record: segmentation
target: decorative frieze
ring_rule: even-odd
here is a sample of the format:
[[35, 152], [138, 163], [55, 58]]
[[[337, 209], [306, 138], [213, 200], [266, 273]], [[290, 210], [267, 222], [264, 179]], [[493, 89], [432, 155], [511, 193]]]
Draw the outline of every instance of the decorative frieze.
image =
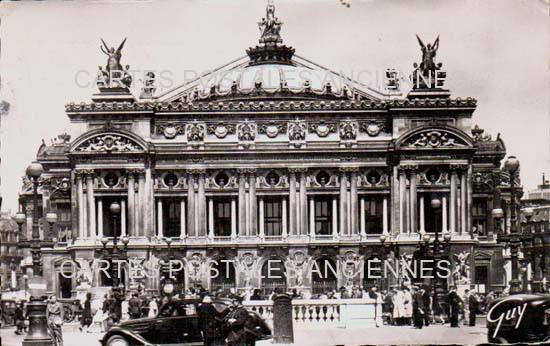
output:
[[442, 147], [464, 147], [469, 145], [466, 142], [455, 135], [446, 131], [438, 130], [427, 130], [419, 133], [413, 136], [407, 140], [404, 146], [413, 147], [437, 148]]

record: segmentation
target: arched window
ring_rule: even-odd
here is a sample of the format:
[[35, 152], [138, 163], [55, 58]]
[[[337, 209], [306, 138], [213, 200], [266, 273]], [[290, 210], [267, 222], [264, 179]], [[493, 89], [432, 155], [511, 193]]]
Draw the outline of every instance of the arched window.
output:
[[212, 262], [211, 266], [214, 270], [211, 270], [209, 274], [211, 279], [211, 291], [215, 291], [219, 290], [228, 291], [232, 288], [236, 288], [236, 274], [235, 267], [233, 261], [229, 260], [225, 258], [220, 258]]
[[315, 294], [325, 293], [329, 291], [337, 290], [337, 281], [338, 269], [337, 265], [334, 260], [325, 257], [316, 260], [313, 264], [311, 269], [312, 277], [312, 293]]
[[270, 257], [263, 265], [261, 271], [261, 275], [262, 281], [261, 283], [262, 295], [267, 296], [273, 292], [281, 294], [286, 292], [287, 288], [286, 272], [285, 271], [284, 262], [280, 258], [274, 257]]

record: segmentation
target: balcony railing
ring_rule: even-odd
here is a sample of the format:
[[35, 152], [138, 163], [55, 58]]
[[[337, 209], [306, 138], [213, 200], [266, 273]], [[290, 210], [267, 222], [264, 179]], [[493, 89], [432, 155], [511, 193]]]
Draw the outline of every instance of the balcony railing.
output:
[[[376, 302], [372, 299], [327, 299], [323, 300], [307, 299], [294, 299], [292, 302], [292, 317], [295, 323], [307, 326], [318, 326], [335, 325], [341, 327], [347, 327], [351, 325], [357, 325], [367, 327], [376, 325]], [[273, 302], [269, 300], [263, 300], [261, 301], [246, 301], [242, 303], [246, 308], [259, 314], [265, 320], [269, 323], [272, 323], [273, 317]]]

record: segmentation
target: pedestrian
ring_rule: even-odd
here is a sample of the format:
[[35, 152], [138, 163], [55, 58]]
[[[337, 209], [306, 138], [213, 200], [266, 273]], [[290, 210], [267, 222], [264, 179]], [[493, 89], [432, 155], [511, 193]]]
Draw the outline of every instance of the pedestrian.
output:
[[20, 335], [24, 334], [26, 329], [25, 320], [26, 318], [24, 308], [24, 303], [25, 302], [21, 301], [16, 304], [16, 305], [14, 313], [14, 320], [16, 327], [16, 329], [15, 334]]
[[432, 313], [433, 313], [433, 301], [432, 296], [429, 290], [425, 288], [424, 289], [424, 293], [423, 295], [425, 307], [424, 314], [424, 324], [426, 327], [430, 325]]
[[152, 297], [150, 300], [148, 308], [148, 316], [149, 318], [153, 318], [157, 316], [158, 312], [158, 306], [157, 302], [156, 297]]
[[410, 291], [410, 288], [406, 287], [404, 289], [403, 297], [404, 296], [403, 300], [404, 308], [404, 321], [405, 325], [411, 325], [411, 321], [413, 313], [413, 300], [412, 295]]
[[459, 326], [458, 322], [459, 318], [459, 312], [462, 304], [462, 300], [456, 291], [456, 287], [450, 287], [450, 291], [447, 296], [447, 302], [449, 311], [450, 321], [450, 326], [454, 328], [458, 328]]
[[414, 327], [418, 329], [422, 329], [424, 322], [424, 315], [426, 310], [426, 306], [424, 298], [424, 294], [425, 292], [423, 288], [421, 288], [416, 290], [414, 294], [413, 301], [413, 313]]
[[247, 310], [243, 307], [240, 299], [234, 299], [233, 304], [230, 311], [225, 320], [228, 326], [230, 331], [228, 336], [226, 340], [226, 346], [248, 346], [249, 342], [248, 343], [247, 336], [246, 325], [250, 317]]
[[141, 302], [136, 291], [132, 294], [132, 298], [130, 298], [128, 306], [130, 319], [136, 319], [141, 317], [141, 311], [140, 306], [141, 308]]
[[88, 329], [91, 325], [93, 320], [93, 317], [91, 307], [91, 303], [92, 295], [89, 291], [86, 295], [86, 300], [85, 300], [82, 314], [81, 318], [81, 322], [80, 331], [83, 331], [84, 328]]
[[393, 318], [397, 326], [398, 325], [399, 326], [404, 324], [404, 296], [402, 291], [397, 289], [394, 289], [393, 300], [393, 307], [394, 305], [393, 314]]
[[489, 291], [485, 298], [485, 309], [487, 310], [489, 307], [491, 303], [495, 298], [495, 292], [491, 290], [492, 291]]
[[57, 301], [57, 297], [51, 296], [47, 308], [47, 318], [49, 331], [52, 338], [52, 346], [63, 346], [62, 328], [63, 322], [63, 307], [61, 303]]
[[216, 310], [212, 303], [212, 300], [210, 296], [206, 295], [203, 299], [197, 310], [199, 325], [205, 346], [214, 346], [223, 345], [223, 336], [221, 332], [222, 328], [221, 329], [222, 314]]
[[469, 326], [473, 327], [476, 323], [476, 316], [478, 312], [479, 308], [479, 301], [475, 292], [474, 292], [470, 294], [469, 299]]
[[463, 306], [461, 320], [465, 326], [466, 325], [468, 324], [469, 309], [470, 310], [469, 306], [470, 290], [468, 289], [466, 289], [463, 296], [462, 295]]
[[385, 318], [386, 324], [390, 325], [394, 325], [393, 314], [394, 307], [393, 303], [392, 296], [390, 292], [384, 292], [386, 291], [382, 292], [383, 300], [383, 314]]

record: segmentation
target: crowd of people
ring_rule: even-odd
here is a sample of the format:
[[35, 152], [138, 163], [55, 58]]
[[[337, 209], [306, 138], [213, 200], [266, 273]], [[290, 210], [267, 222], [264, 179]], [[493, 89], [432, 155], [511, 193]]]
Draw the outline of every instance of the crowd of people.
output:
[[[285, 292], [276, 288], [269, 291], [257, 289], [249, 289], [238, 293], [235, 289], [208, 291], [202, 287], [190, 288], [176, 296], [141, 295], [136, 291], [125, 293], [120, 289], [114, 288], [103, 296], [102, 301], [93, 300], [92, 293], [87, 293], [84, 301], [81, 306], [80, 327], [81, 332], [104, 332], [122, 320], [156, 316], [169, 299], [178, 298], [196, 298], [202, 302], [197, 311], [205, 338], [212, 338], [212, 342], [205, 345], [216, 345], [219, 335], [219, 323], [225, 323], [230, 326], [232, 337], [236, 340], [242, 339], [244, 309], [240, 303], [244, 300], [270, 300], [282, 293], [286, 293], [293, 299], [348, 299], [369, 298], [375, 300], [377, 327], [382, 324], [400, 326], [410, 326], [421, 328], [434, 324], [442, 324], [449, 323], [451, 327], [459, 327], [461, 320], [464, 325], [475, 326], [477, 314], [486, 312], [486, 308], [496, 296], [493, 290], [484, 295], [467, 289], [460, 295], [455, 287], [450, 287], [443, 300], [441, 295], [435, 299], [431, 287], [410, 285], [401, 288], [379, 291], [375, 285], [366, 290], [358, 286], [351, 286], [316, 294], [299, 291], [295, 289]], [[63, 346], [62, 330], [64, 309], [62, 304], [53, 295], [48, 301], [47, 314], [48, 326], [54, 345]], [[16, 305], [14, 316], [17, 334], [25, 334], [27, 330], [27, 316], [24, 301], [20, 301]], [[223, 316], [212, 306], [212, 298], [229, 298], [238, 303], [230, 310], [229, 315]]]

